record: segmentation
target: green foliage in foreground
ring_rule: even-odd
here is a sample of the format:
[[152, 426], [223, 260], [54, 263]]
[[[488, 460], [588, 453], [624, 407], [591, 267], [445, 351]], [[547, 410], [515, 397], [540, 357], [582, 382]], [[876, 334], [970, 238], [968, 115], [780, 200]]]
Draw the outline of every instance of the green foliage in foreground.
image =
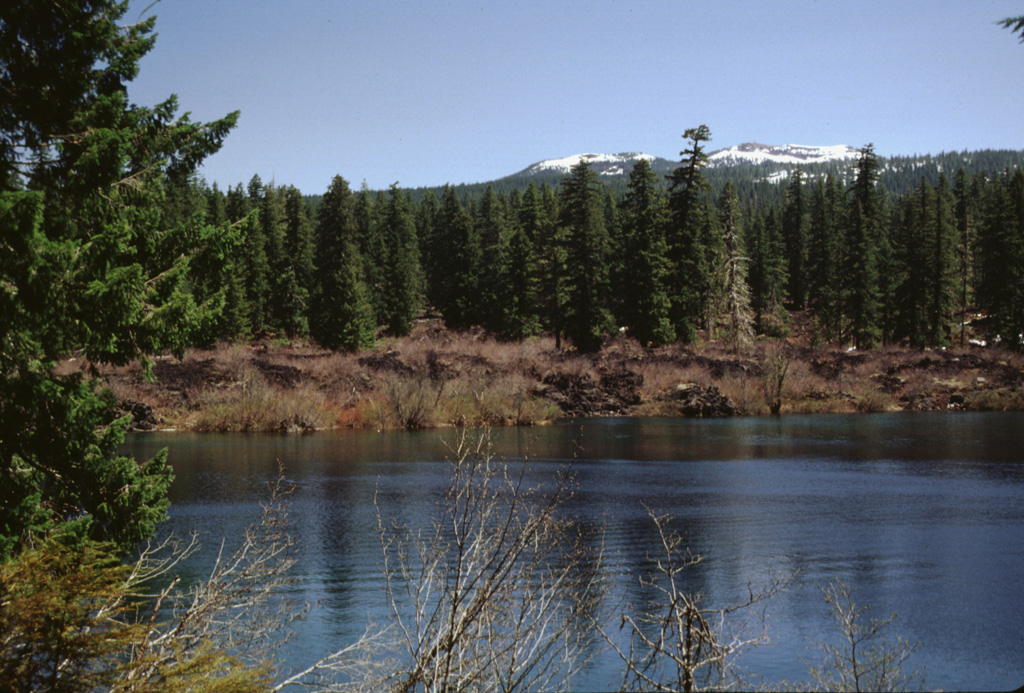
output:
[[60, 1], [42, 4], [8, 3], [0, 12], [0, 25], [16, 39], [2, 42], [0, 81], [0, 337], [0, 561], [40, 535], [58, 531], [65, 536], [112, 541], [122, 553], [150, 533], [164, 513], [171, 474], [163, 454], [142, 465], [116, 454], [127, 422], [114, 420], [113, 398], [82, 377], [55, 375], [52, 364], [63, 354], [75, 353], [92, 362], [125, 363], [166, 348], [180, 353], [208, 333], [225, 300], [218, 267], [236, 239], [228, 229], [214, 229], [197, 215], [171, 214], [165, 202], [170, 181], [188, 177], [202, 159], [216, 150], [237, 119], [237, 112], [210, 124], [191, 123], [187, 116], [177, 117], [175, 97], [149, 109], [128, 103], [125, 84], [136, 76], [139, 60], [153, 46], [154, 17], [127, 28], [117, 26], [128, 3]]

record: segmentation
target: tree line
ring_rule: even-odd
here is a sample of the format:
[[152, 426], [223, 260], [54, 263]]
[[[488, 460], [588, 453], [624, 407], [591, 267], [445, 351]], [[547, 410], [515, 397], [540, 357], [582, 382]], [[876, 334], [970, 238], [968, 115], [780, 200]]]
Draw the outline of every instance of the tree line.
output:
[[408, 333], [418, 315], [436, 314], [452, 329], [478, 328], [517, 341], [545, 331], [583, 351], [598, 349], [606, 336], [622, 331], [647, 346], [717, 337], [739, 349], [759, 336], [784, 337], [791, 311], [808, 311], [818, 343], [862, 347], [902, 343], [920, 347], [964, 344], [965, 326], [978, 311], [986, 316], [989, 331], [1012, 349], [1022, 348], [1021, 261], [1024, 250], [1024, 173], [1019, 169], [922, 177], [904, 195], [890, 195], [880, 183], [881, 164], [871, 145], [862, 148], [849, 176], [791, 171], [778, 202], [743, 204], [731, 179], [716, 189], [708, 180], [706, 147], [711, 132], [704, 124], [686, 131], [687, 146], [675, 171], [663, 181], [646, 161], [637, 161], [622, 195], [608, 187], [581, 161], [555, 186], [531, 183], [506, 195], [489, 186], [478, 196], [464, 196], [453, 186], [415, 196], [395, 184], [386, 191], [354, 190], [338, 175], [314, 205], [295, 188], [263, 183], [257, 176], [224, 192], [190, 178], [170, 188], [162, 218], [181, 224], [188, 215], [203, 215], [193, 223], [231, 229], [221, 240], [235, 249], [221, 256], [223, 265], [195, 266], [191, 282], [200, 300], [222, 295], [224, 309], [202, 339], [241, 339], [269, 333], [311, 338], [330, 349], [358, 350], [370, 347], [378, 330], [397, 337]]

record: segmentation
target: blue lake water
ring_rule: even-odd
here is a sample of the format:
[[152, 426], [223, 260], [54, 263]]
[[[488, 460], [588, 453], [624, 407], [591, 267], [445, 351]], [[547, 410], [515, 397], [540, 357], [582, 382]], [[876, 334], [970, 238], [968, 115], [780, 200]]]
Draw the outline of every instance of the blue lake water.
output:
[[[888, 632], [920, 643], [912, 661], [927, 673], [928, 688], [1011, 691], [1024, 683], [1024, 414], [902, 414], [701, 420], [613, 419], [491, 431], [495, 452], [515, 464], [525, 458], [529, 478], [542, 482], [570, 464], [579, 487], [567, 510], [585, 522], [603, 528], [605, 570], [616, 587], [614, 603], [629, 603], [637, 576], [647, 571], [658, 540], [644, 506], [671, 515], [693, 551], [706, 557], [688, 578], [712, 606], [729, 604], [765, 582], [771, 573], [796, 573], [791, 587], [767, 602], [772, 645], [744, 653], [739, 664], [766, 682], [806, 680], [806, 664], [817, 660], [813, 643], [836, 638], [837, 630], [819, 590], [835, 577], [856, 589], [857, 603], [871, 606], [871, 617], [897, 615]], [[299, 543], [295, 596], [317, 605], [285, 650], [289, 665], [302, 666], [356, 638], [382, 600], [381, 556], [373, 499], [378, 492], [385, 512], [409, 524], [421, 523], [444, 491], [448, 473], [446, 442], [457, 436], [450, 430], [423, 432], [341, 432], [307, 436], [134, 434], [125, 447], [140, 458], [167, 446], [176, 475], [166, 531], [202, 533], [205, 548], [184, 568], [197, 576], [208, 570], [223, 537], [230, 546], [256, 518], [279, 459], [296, 488], [292, 498], [293, 533]], [[619, 682], [614, 654], [598, 658], [573, 684], [580, 689], [615, 688]]]

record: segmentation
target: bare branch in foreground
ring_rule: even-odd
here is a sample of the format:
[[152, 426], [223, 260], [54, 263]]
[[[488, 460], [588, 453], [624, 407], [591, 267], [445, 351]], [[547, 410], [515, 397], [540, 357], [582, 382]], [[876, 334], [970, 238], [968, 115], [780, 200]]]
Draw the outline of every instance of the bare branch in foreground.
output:
[[[767, 627], [762, 603], [788, 586], [792, 576], [771, 578], [767, 586], [756, 592], [750, 588], [747, 599], [721, 609], [704, 606], [702, 594], [682, 591], [682, 574], [703, 560], [702, 556], [689, 553], [680, 534], [669, 527], [672, 518], [666, 515], [657, 515], [648, 508], [648, 513], [658, 530], [662, 552], [654, 558], [657, 568], [651, 575], [640, 578], [641, 585], [653, 589], [659, 596], [642, 614], [622, 616], [620, 628], [627, 632], [628, 644], [622, 647], [602, 624], [596, 624], [611, 648], [624, 663], [622, 690], [682, 691], [689, 693], [702, 687], [721, 689], [738, 682], [732, 660], [742, 649], [768, 642]], [[731, 618], [739, 612], [752, 612], [758, 624], [756, 632], [748, 634], [745, 628], [733, 625]]]
[[463, 431], [454, 452], [450, 487], [437, 507], [430, 529], [416, 532], [386, 522], [378, 500], [378, 520], [385, 565], [386, 594], [398, 633], [400, 665], [391, 682], [394, 691], [487, 690], [543, 690], [565, 688], [584, 660], [583, 653], [595, 637], [587, 617], [601, 597], [600, 553], [587, 545], [580, 527], [559, 515], [559, 508], [571, 494], [570, 480], [562, 475], [549, 493], [526, 487], [524, 480], [525, 465], [516, 473], [493, 457], [487, 434], [474, 437]]

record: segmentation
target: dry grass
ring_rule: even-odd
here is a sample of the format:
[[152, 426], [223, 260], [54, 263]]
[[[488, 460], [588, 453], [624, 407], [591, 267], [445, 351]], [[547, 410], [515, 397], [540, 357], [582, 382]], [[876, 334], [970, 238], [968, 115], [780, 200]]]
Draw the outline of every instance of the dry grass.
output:
[[[556, 350], [554, 339], [546, 336], [515, 343], [499, 341], [479, 331], [446, 332], [437, 321], [422, 321], [408, 338], [381, 340], [374, 351], [357, 354], [335, 353], [301, 341], [287, 343], [219, 344], [215, 348], [189, 351], [181, 362], [163, 355], [155, 362], [156, 383], [146, 382], [139, 365], [96, 367], [104, 383], [119, 399], [147, 403], [168, 426], [201, 430], [276, 431], [345, 427], [418, 428], [459, 424], [517, 425], [543, 423], [556, 419], [568, 393], [562, 383], [590, 383], [592, 393], [612, 375], [632, 373], [641, 376], [620, 387], [635, 388], [641, 403], [630, 405], [627, 415], [674, 416], [680, 412], [664, 395], [681, 383], [718, 387], [743, 415], [765, 415], [768, 408], [761, 387], [765, 343], [740, 354], [719, 344], [673, 345], [647, 350], [626, 337], [611, 338], [601, 353], [590, 355]], [[892, 348], [850, 353], [835, 349], [809, 349], [788, 344], [789, 366], [781, 393], [782, 414], [945, 408], [952, 393], [964, 396], [963, 408], [977, 410], [1024, 409], [1024, 355], [991, 348], [937, 351]], [[69, 358], [56, 366], [58, 373], [91, 372], [89, 364]]]

